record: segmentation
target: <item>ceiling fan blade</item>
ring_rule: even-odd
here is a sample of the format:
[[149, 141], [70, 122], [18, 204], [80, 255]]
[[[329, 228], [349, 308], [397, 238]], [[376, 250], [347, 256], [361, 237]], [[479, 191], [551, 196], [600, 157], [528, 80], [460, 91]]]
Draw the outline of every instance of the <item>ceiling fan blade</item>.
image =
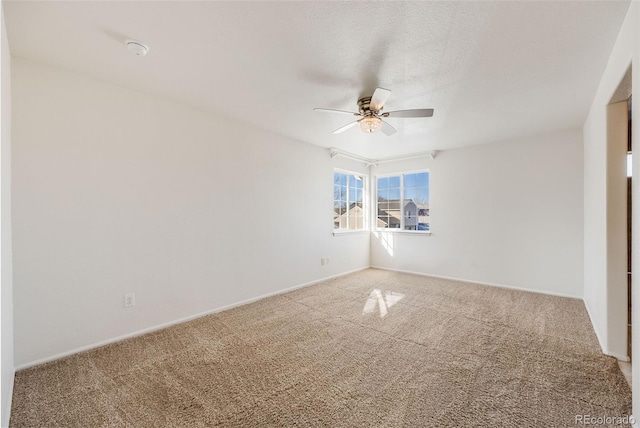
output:
[[376, 111], [376, 112], [380, 111], [389, 97], [391, 92], [390, 90], [378, 87], [374, 92], [371, 98], [370, 105], [370, 109]]
[[314, 108], [314, 111], [326, 112], [330, 113], [334, 113], [347, 114], [351, 115], [360, 116], [360, 113], [346, 111], [333, 109], [318, 108]]
[[354, 126], [358, 124], [359, 121], [356, 121], [352, 122], [339, 128], [332, 132], [332, 134], [337, 134], [341, 133]]
[[385, 135], [389, 136], [395, 133], [396, 133], [396, 129], [385, 121], [382, 121], [382, 125], [381, 130]]
[[434, 109], [412, 109], [410, 110], [402, 110], [383, 113], [381, 116], [386, 117], [402, 117], [406, 118], [417, 117], [433, 117]]

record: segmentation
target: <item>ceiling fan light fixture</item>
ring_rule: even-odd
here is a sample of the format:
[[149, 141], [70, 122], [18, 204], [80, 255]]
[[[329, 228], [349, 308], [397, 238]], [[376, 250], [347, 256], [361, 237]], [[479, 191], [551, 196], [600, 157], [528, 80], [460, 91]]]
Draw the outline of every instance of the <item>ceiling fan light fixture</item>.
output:
[[373, 116], [367, 116], [359, 121], [359, 125], [362, 131], [366, 133], [371, 133], [376, 132], [380, 130], [382, 126], [382, 121], [380, 118]]

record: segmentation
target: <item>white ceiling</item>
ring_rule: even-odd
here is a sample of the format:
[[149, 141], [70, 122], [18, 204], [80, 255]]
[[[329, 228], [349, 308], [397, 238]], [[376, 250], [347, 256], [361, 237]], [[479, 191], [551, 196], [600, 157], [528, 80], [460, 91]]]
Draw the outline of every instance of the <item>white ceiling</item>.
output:
[[[232, 117], [303, 142], [338, 148], [374, 159], [436, 149], [441, 150], [582, 126], [630, 1], [472, 2], [255, 2], [118, 1], [48, 2], [4, 1], [5, 18], [12, 55], [30, 59]], [[355, 111], [357, 98], [371, 94], [378, 85], [393, 91], [384, 111], [414, 108], [435, 108], [433, 119], [386, 119], [399, 130], [394, 136], [362, 133], [355, 127], [338, 136], [330, 133], [353, 118], [311, 111], [315, 106]], [[143, 58], [128, 54], [123, 41], [131, 37], [150, 45], [151, 52]]]

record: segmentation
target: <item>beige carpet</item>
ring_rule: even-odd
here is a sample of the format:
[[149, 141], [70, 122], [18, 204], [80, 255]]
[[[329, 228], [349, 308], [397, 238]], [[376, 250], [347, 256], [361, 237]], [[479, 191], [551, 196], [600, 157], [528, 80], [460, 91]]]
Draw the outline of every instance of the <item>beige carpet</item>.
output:
[[89, 427], [102, 426], [161, 427], [268, 427], [293, 426], [312, 427], [575, 427], [575, 415], [611, 417], [629, 415], [632, 394], [614, 359], [601, 354], [582, 301], [371, 269], [363, 271], [78, 355], [20, 372], [16, 375], [11, 427]]

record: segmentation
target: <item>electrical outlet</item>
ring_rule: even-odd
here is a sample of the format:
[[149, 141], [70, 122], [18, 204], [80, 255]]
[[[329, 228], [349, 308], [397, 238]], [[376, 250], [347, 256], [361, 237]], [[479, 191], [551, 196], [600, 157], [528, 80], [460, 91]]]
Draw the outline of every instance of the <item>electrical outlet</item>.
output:
[[326, 260], [325, 258], [321, 258], [321, 265], [325, 265], [326, 264]]
[[124, 306], [126, 307], [130, 307], [135, 305], [135, 294], [133, 293], [129, 294], [125, 294], [124, 297]]

